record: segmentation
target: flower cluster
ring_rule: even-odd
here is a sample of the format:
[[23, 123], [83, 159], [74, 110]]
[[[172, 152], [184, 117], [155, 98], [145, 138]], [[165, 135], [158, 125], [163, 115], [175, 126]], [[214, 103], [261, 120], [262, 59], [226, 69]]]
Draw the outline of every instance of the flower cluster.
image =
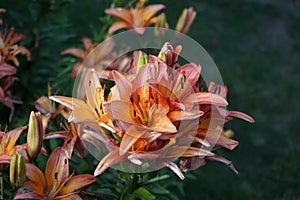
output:
[[[131, 172], [148, 172], [166, 167], [172, 170], [180, 179], [184, 179], [184, 173], [197, 169], [210, 161], [217, 161], [225, 164], [237, 173], [231, 161], [214, 153], [218, 147], [233, 150], [239, 143], [232, 139], [233, 134], [232, 130], [223, 130], [224, 124], [235, 118], [240, 118], [253, 124], [254, 120], [246, 114], [238, 111], [227, 110], [227, 87], [213, 82], [205, 83], [201, 73], [202, 67], [196, 63], [180, 64], [180, 55], [184, 46], [172, 46], [170, 42], [165, 43], [158, 54], [153, 55], [140, 51], [135, 51], [130, 55], [117, 52], [113, 47], [118, 44], [111, 39], [112, 35], [123, 29], [128, 29], [138, 36], [145, 34], [148, 26], [154, 25], [154, 36], [159, 37], [165, 34], [164, 30], [169, 27], [165, 13], [160, 13], [166, 6], [159, 4], [146, 6], [144, 0], [139, 0], [134, 8], [106, 8], [105, 13], [118, 19], [108, 18], [111, 20], [107, 27], [107, 37], [112, 40], [106, 40], [98, 51], [94, 51], [98, 44], [87, 38], [82, 39], [84, 49], [76, 48], [69, 48], [61, 52], [61, 55], [71, 54], [79, 59], [71, 73], [71, 77], [79, 80], [79, 89], [84, 92], [83, 96], [71, 97], [51, 95], [51, 89], [48, 85], [48, 96], [42, 96], [33, 103], [38, 112], [31, 111], [27, 125], [11, 130], [0, 131], [0, 199], [3, 199], [3, 173], [9, 170], [9, 178], [13, 199], [82, 199], [80, 189], [96, 181], [97, 177], [113, 166], [123, 166], [130, 174], [118, 174], [120, 187], [116, 189], [121, 199], [152, 199], [156, 198], [149, 191], [134, 182], [138, 181]], [[25, 55], [30, 59], [30, 51], [17, 43], [25, 38], [24, 34], [16, 33], [14, 28], [5, 28], [0, 33], [0, 103], [11, 109], [10, 122], [14, 112], [14, 104], [22, 102], [13, 97], [9, 88], [16, 79], [15, 75], [19, 64], [17, 54]], [[187, 33], [196, 17], [196, 13], [193, 8], [185, 8], [176, 23], [174, 38], [179, 39]], [[79, 169], [81, 174], [70, 173], [69, 165], [74, 153], [76, 158], [89, 164], [88, 174]], [[89, 153], [96, 155], [99, 162], [90, 162]], [[151, 179], [144, 178], [145, 182], [153, 183], [164, 176]], [[53, 139], [63, 139], [62, 143], [56, 141], [52, 143]], [[27, 131], [25, 138], [20, 134]], [[105, 190], [109, 183], [100, 188]], [[0, 8], [0, 13], [7, 10]], [[89, 174], [92, 168], [94, 175]], [[44, 158], [44, 163], [38, 160]], [[101, 180], [97, 178], [98, 186]], [[97, 192], [91, 194], [97, 197]], [[0, 18], [0, 25], [4, 22]], [[150, 198], [143, 198], [146, 194]]]
[[[238, 142], [231, 139], [224, 133], [223, 128], [224, 123], [230, 121], [234, 116], [253, 123], [252, 117], [237, 111], [227, 111], [224, 107], [228, 104], [226, 100], [227, 87], [210, 83], [206, 92], [203, 87], [198, 88], [198, 82], [200, 78], [201, 66], [191, 63], [180, 66], [177, 61], [182, 47], [178, 45], [175, 49], [167, 42], [157, 56], [146, 54], [140, 51], [135, 52], [129, 66], [130, 70], [126, 73], [113, 70], [108, 71], [115, 84], [112, 88], [104, 88], [95, 69], [88, 69], [84, 77], [85, 99], [81, 99], [61, 96], [51, 96], [50, 99], [62, 104], [72, 110], [68, 118], [70, 122], [78, 124], [88, 124], [82, 131], [96, 136], [92, 139], [94, 144], [99, 140], [105, 143], [106, 147], [111, 150], [100, 162], [93, 175], [102, 174], [108, 167], [123, 162], [129, 161], [135, 165], [141, 165], [146, 162], [151, 165], [157, 165], [157, 159], [160, 160], [158, 168], [166, 166], [173, 170], [180, 178], [184, 178], [180, 168], [171, 160], [180, 157], [180, 166], [183, 171], [188, 171], [200, 167], [208, 161], [221, 161], [236, 171], [231, 162], [211, 152], [211, 148], [215, 145], [229, 149], [233, 149], [237, 146]], [[109, 93], [105, 95], [105, 89], [109, 89]], [[101, 127], [103, 131], [94, 131]]]
[[[13, 97], [9, 88], [12, 84], [17, 78], [12, 76], [17, 72], [16, 66], [20, 65], [16, 56], [19, 54], [26, 55], [28, 60], [30, 57], [30, 53], [28, 49], [22, 46], [16, 45], [19, 41], [25, 38], [24, 34], [14, 32], [16, 31], [12, 27], [8, 33], [7, 33], [6, 29], [0, 31], [0, 79], [2, 79], [0, 85], [0, 102], [7, 107], [11, 109], [11, 113], [9, 118], [10, 122], [14, 112], [14, 104], [19, 104], [23, 102], [17, 100]], [[15, 66], [10, 65], [9, 62], [12, 62]]]

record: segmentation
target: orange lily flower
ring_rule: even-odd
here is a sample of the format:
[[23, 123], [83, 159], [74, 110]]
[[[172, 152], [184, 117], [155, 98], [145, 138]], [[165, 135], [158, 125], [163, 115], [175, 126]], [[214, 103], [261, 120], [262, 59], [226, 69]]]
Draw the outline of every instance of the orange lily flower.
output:
[[25, 38], [25, 36], [24, 34], [13, 32], [15, 31], [14, 28], [11, 28], [9, 33], [6, 36], [5, 30], [4, 32], [0, 32], [0, 51], [1, 55], [0, 58], [0, 62], [1, 64], [5, 63], [10, 60], [12, 60], [15, 65], [19, 67], [19, 63], [16, 57], [17, 53], [18, 54], [26, 55], [28, 60], [29, 60], [31, 54], [30, 53], [28, 49], [22, 46], [18, 46], [16, 43]]
[[[93, 43], [92, 42], [89, 38], [83, 38], [82, 41], [84, 46], [84, 50], [79, 48], [69, 48], [61, 52], [61, 56], [62, 55], [70, 54], [80, 59], [80, 62], [77, 62], [74, 66], [71, 73], [71, 77], [74, 78], [76, 77], [79, 70], [81, 66], [86, 67], [103, 68], [101, 67], [107, 64], [110, 64], [110, 59], [103, 59], [110, 54], [114, 46], [114, 44], [113, 40], [108, 40], [107, 42], [103, 43], [103, 47], [101, 49], [99, 48], [98, 47], [97, 52], [93, 53], [94, 48], [98, 45]], [[87, 60], [92, 62], [83, 62], [88, 56], [89, 54], [90, 58], [93, 57], [92, 59]], [[97, 66], [95, 66], [95, 61], [97, 61]], [[99, 63], [98, 61], [102, 60]], [[82, 65], [85, 64], [85, 66]]]
[[108, 34], [111, 34], [117, 31], [117, 30], [125, 28], [126, 29], [131, 29], [138, 34], [143, 34], [145, 30], [145, 27], [149, 26], [150, 24], [154, 24], [157, 20], [157, 18], [153, 16], [160, 11], [165, 8], [165, 6], [160, 4], [156, 4], [154, 5], [150, 5], [142, 8], [136, 7], [138, 8], [123, 9], [125, 8], [109, 8], [105, 10], [106, 14], [113, 16], [121, 20], [112, 24], [108, 31]]
[[26, 165], [26, 175], [29, 179], [29, 181], [25, 182], [23, 186], [19, 189], [13, 199], [24, 199], [29, 198], [54, 200], [81, 199], [81, 197], [77, 194], [79, 189], [92, 183], [96, 180], [95, 177], [89, 174], [73, 175], [69, 176], [69, 168], [68, 159], [65, 153], [61, 147], [57, 147], [50, 156], [47, 162], [45, 170], [45, 176], [40, 169], [33, 165], [28, 163]]
[[68, 158], [71, 158], [73, 150], [75, 151], [76, 155], [80, 156], [78, 157], [83, 157], [87, 156], [88, 152], [87, 151], [84, 147], [82, 142], [79, 136], [76, 125], [74, 123], [70, 123], [65, 127], [65, 131], [59, 131], [51, 133], [45, 135], [44, 138], [45, 139], [61, 138], [65, 140], [64, 145], [63, 145]]
[[[142, 63], [149, 63], [142, 66], [138, 66], [139, 62], [135, 59], [131, 70], [137, 73], [131, 83], [127, 76], [116, 71], [111, 72], [116, 85], [111, 90], [112, 97], [111, 101], [105, 102], [103, 105], [108, 114], [122, 124], [118, 124], [124, 132], [121, 136], [121, 143], [110, 153], [106, 157], [102, 159], [95, 171], [95, 175], [101, 174], [107, 167], [116, 164], [125, 160], [129, 160], [134, 163], [141, 164], [141, 158], [151, 163], [153, 158], [157, 159], [160, 155], [153, 152], [164, 147], [170, 146], [168, 152], [161, 158], [161, 165], [171, 168], [180, 178], [184, 178], [179, 168], [173, 163], [167, 160], [179, 156], [200, 156], [215, 155], [200, 148], [195, 148], [192, 155], [187, 146], [172, 146], [174, 138], [178, 133], [177, 127], [173, 124], [178, 121], [198, 119], [203, 113], [202, 111], [187, 108], [196, 103], [212, 103], [218, 105], [227, 105], [226, 100], [217, 95], [205, 93], [195, 93], [193, 88], [187, 89], [191, 85], [195, 85], [200, 75], [199, 66], [191, 64], [180, 67], [172, 75], [168, 74], [168, 66], [155, 56], [149, 56], [149, 60]], [[163, 58], [170, 60], [169, 65], [173, 65], [176, 61], [181, 48], [179, 46], [176, 53], [168, 54]], [[141, 54], [135, 54], [134, 58], [139, 60], [138, 55], [144, 56]], [[175, 103], [183, 105], [178, 106], [174, 106]]]
[[94, 70], [88, 70], [85, 77], [84, 84], [86, 95], [86, 101], [76, 98], [67, 97], [61, 96], [51, 96], [50, 99], [59, 103], [63, 105], [72, 110], [67, 121], [77, 123], [85, 122], [98, 125], [110, 131], [115, 132], [115, 128], [113, 124], [113, 120], [107, 113], [103, 107], [103, 103], [109, 100], [111, 96], [105, 97], [104, 92], [105, 88], [102, 87], [98, 78]]
[[[1, 131], [0, 132], [0, 163], [6, 163], [5, 160], [9, 160], [10, 162], [10, 158], [15, 152], [19, 152], [27, 161], [28, 159], [27, 154], [25, 150], [25, 146], [23, 145], [16, 145], [16, 143], [20, 135], [27, 127], [28, 126], [22, 126], [24, 127], [17, 128], [6, 133]], [[0, 164], [0, 171], [7, 167], [7, 164]]]

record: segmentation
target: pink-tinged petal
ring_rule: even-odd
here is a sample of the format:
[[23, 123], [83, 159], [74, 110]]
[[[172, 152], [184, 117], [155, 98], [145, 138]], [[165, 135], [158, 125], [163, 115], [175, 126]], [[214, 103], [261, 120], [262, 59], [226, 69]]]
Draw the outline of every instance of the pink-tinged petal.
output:
[[68, 132], [66, 131], [59, 131], [50, 133], [44, 135], [44, 139], [53, 139], [60, 138], [65, 139], [69, 138]]
[[255, 122], [253, 118], [246, 114], [242, 112], [236, 111], [228, 111], [228, 116], [230, 117], [234, 117], [242, 119], [251, 123], [254, 123]]
[[85, 92], [87, 97], [87, 101], [89, 105], [90, 105], [92, 109], [98, 108], [98, 107], [101, 102], [99, 102], [100, 100], [100, 98], [97, 93], [96, 95], [96, 90], [100, 90], [101, 92], [102, 88], [100, 82], [97, 75], [96, 74], [95, 70], [87, 70], [85, 77], [84, 83], [85, 87]]
[[238, 172], [234, 166], [232, 162], [223, 157], [219, 156], [214, 155], [216, 156], [212, 156], [206, 157], [207, 162], [208, 161], [215, 161], [223, 163], [226, 165], [233, 171], [237, 174], [238, 174]]
[[130, 11], [122, 8], [109, 8], [105, 10], [105, 13], [109, 15], [113, 16], [127, 23], [127, 24], [131, 24], [133, 19], [132, 18]]
[[53, 151], [48, 160], [46, 165], [45, 174], [46, 179], [48, 188], [48, 193], [51, 193], [52, 195], [56, 192], [58, 192], [57, 190], [59, 186], [67, 180], [69, 173], [68, 159], [64, 151], [60, 146]]
[[227, 106], [228, 104], [228, 102], [222, 97], [218, 95], [210, 93], [204, 92], [200, 92], [189, 95], [184, 101], [184, 103], [191, 103], [206, 104], [210, 104], [218, 106]]
[[148, 125], [149, 129], [154, 130], [158, 132], [173, 133], [177, 132], [177, 128], [175, 126], [167, 116], [166, 116], [168, 109], [167, 109], [163, 106], [160, 104], [156, 104], [151, 107], [149, 113], [150, 117], [150, 121]]
[[107, 102], [103, 103], [103, 106], [107, 113], [114, 118], [118, 120], [120, 120], [128, 123], [132, 123], [132, 119], [130, 115], [129, 108], [129, 106], [128, 101], [118, 100], [113, 100], [115, 101]]
[[25, 183], [24, 186], [25, 187], [32, 190], [33, 191], [38, 194], [44, 194], [44, 193], [46, 189], [46, 181], [44, 176], [40, 169], [33, 165], [29, 163], [26, 163], [25, 166], [26, 171], [26, 175], [30, 181]]
[[87, 174], [79, 174], [81, 175], [72, 176], [64, 185], [60, 190], [58, 194], [59, 195], [64, 195], [72, 193], [78, 190], [83, 187], [88, 185], [96, 181], [96, 179], [93, 175]]
[[108, 31], [108, 34], [111, 34], [119, 30], [124, 28], [129, 29], [130, 29], [130, 27], [126, 22], [120, 21], [118, 22], [116, 22], [111, 25]]
[[224, 98], [226, 98], [228, 90], [229, 89], [225, 86], [221, 85], [215, 85], [214, 81], [213, 83], [212, 81], [209, 85], [208, 90], [208, 92], [216, 94]]
[[108, 154], [101, 160], [96, 169], [94, 173], [94, 176], [97, 176], [101, 174], [108, 168], [114, 165], [122, 162], [126, 160], [127, 159], [127, 155], [120, 155], [119, 149], [118, 148]]
[[51, 96], [50, 99], [59, 103], [73, 110], [73, 111], [70, 115], [68, 120], [77, 123], [77, 122], [94, 121], [96, 120], [96, 118], [91, 111], [89, 107], [83, 100], [75, 98], [60, 96]]
[[10, 131], [3, 136], [2, 141], [5, 140], [7, 141], [6, 146], [4, 152], [5, 152], [9, 153], [10, 149], [11, 151], [15, 145], [17, 140], [18, 140], [19, 137], [22, 132], [23, 131], [28, 127], [26, 126], [22, 126], [24, 127], [17, 128], [13, 130]]
[[129, 100], [130, 98], [132, 87], [132, 86], [128, 79], [124, 75], [117, 71], [113, 71], [113, 77], [116, 84], [117, 89], [118, 89], [120, 100]]
[[87, 52], [81, 49], [77, 48], [70, 48], [68, 49], [67, 49], [61, 52], [61, 56], [62, 55], [70, 54], [82, 60], [84, 60], [86, 58], [87, 54]]
[[215, 154], [207, 150], [200, 148], [195, 147], [179, 146], [175, 146], [177, 147], [173, 147], [166, 153], [166, 157], [170, 158], [185, 157], [203, 156], [214, 156]]
[[100, 151], [104, 151], [108, 150], [109, 151], [113, 151], [115, 147], [111, 141], [109, 137], [104, 134], [100, 134], [96, 132], [88, 130], [84, 130], [85, 133], [81, 136], [82, 141], [84, 141], [87, 146], [92, 146]]
[[4, 77], [5, 76], [10, 76], [16, 73], [17, 72], [16, 68], [6, 63], [2, 63], [4, 64], [0, 64], [0, 78]]
[[[6, 40], [10, 42], [10, 44], [14, 44], [20, 41], [21, 40], [22, 40], [27, 37], [25, 35], [21, 33], [13, 32], [13, 34], [11, 38], [12, 39]], [[7, 39], [9, 38], [8, 36]]]
[[6, 9], [2, 8], [0, 8], [0, 13], [2, 13], [6, 12]]
[[132, 146], [138, 139], [143, 138], [142, 136], [146, 134], [146, 131], [138, 130], [133, 124], [126, 132], [122, 138], [122, 140], [120, 146], [120, 150], [119, 148], [120, 155], [124, 155]]
[[71, 160], [73, 149], [74, 151], [74, 147], [77, 137], [73, 137], [73, 138], [66, 139], [64, 143], [64, 149], [66, 154], [69, 160], [70, 158]]
[[206, 162], [205, 157], [201, 156], [196, 156], [198, 157], [182, 157], [180, 160], [180, 169], [182, 169], [182, 171], [187, 172], [197, 169], [200, 167], [205, 165], [207, 161]]
[[185, 180], [183, 179], [185, 178], [180, 169], [175, 163], [171, 162], [167, 162], [162, 164], [165, 165], [163, 166], [170, 168], [181, 180]]
[[72, 70], [71, 75], [72, 78], [76, 78], [77, 75], [82, 66], [82, 63], [80, 62], [76, 62], [78, 63], [75, 63]]
[[9, 164], [11, 160], [11, 156], [4, 154], [0, 154], [0, 163], [8, 163]]
[[94, 46], [91, 40], [90, 39], [85, 37], [85, 38], [82, 39], [83, 44], [85, 49], [88, 50], [89, 50], [94, 47]]
[[28, 61], [29, 61], [31, 56], [31, 52], [26, 48], [22, 46], [20, 46], [19, 45], [18, 50], [20, 53], [21, 54], [26, 56]]
[[168, 117], [174, 122], [175, 121], [187, 120], [194, 119], [198, 118], [204, 114], [204, 112], [199, 110], [197, 111], [190, 112], [186, 111], [178, 110], [174, 110], [176, 111], [172, 111], [168, 113]]
[[188, 63], [190, 64], [186, 64], [178, 68], [178, 69], [176, 70], [180, 72], [182, 70], [183, 70], [187, 81], [188, 81], [191, 86], [195, 86], [197, 82], [199, 79], [201, 71], [201, 66], [193, 63]]
[[143, 27], [133, 27], [135, 28], [130, 30], [132, 30], [138, 34], [142, 35], [142, 33], [143, 35], [146, 29]]
[[197, 135], [197, 137], [204, 138], [211, 144], [216, 144], [218, 145], [226, 148], [232, 150], [239, 144], [238, 141], [233, 140], [227, 137], [224, 133], [217, 130], [211, 130], [203, 129], [199, 129]]
[[150, 5], [146, 7], [145, 6], [142, 10], [142, 20], [146, 22], [149, 22], [154, 15], [160, 11], [165, 8], [165, 6], [161, 4], [156, 4], [154, 5]]
[[23, 187], [19, 189], [16, 194], [13, 198], [14, 200], [17, 199], [40, 199], [42, 200], [46, 198], [44, 195], [41, 195], [34, 192], [31, 192], [23, 193], [24, 187]]

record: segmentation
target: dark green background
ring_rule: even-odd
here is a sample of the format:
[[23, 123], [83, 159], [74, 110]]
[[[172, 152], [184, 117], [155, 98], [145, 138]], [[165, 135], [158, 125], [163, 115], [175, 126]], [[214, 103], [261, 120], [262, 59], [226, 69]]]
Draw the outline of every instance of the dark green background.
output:
[[[236, 119], [227, 124], [227, 128], [233, 129], [236, 133], [234, 138], [240, 142], [239, 146], [233, 151], [219, 150], [218, 153], [233, 161], [240, 174], [236, 175], [226, 167], [218, 163], [210, 163], [195, 172], [197, 178], [185, 180], [186, 199], [300, 199], [300, 133], [300, 106], [299, 102], [300, 78], [300, 1], [234, 0], [209, 0], [189, 1], [152, 1], [163, 3], [168, 7], [165, 11], [171, 28], [175, 26], [176, 21], [184, 7], [193, 6], [198, 13], [189, 35], [205, 47], [217, 65], [223, 77], [223, 81], [229, 88], [228, 100], [230, 104], [229, 108], [245, 112], [252, 116], [256, 121], [253, 125]], [[110, 1], [93, 0], [89, 1], [50, 1], [31, 1], [1, 0], [0, 6], [8, 9], [7, 13], [2, 15], [8, 24], [15, 26], [18, 31], [25, 33], [29, 37], [22, 43], [31, 47], [32, 55], [32, 61], [20, 67], [17, 75], [21, 80], [14, 85], [16, 95], [22, 98], [26, 105], [18, 106], [11, 128], [28, 122], [25, 113], [32, 109], [33, 102], [39, 95], [46, 94], [47, 82], [51, 82], [60, 94], [70, 94], [71, 88], [67, 87], [69, 81], [70, 61], [59, 55], [60, 51], [70, 47], [81, 45], [80, 41], [83, 36], [97, 37], [102, 25], [99, 18], [104, 15], [104, 6], [109, 5]], [[1, 125], [5, 124], [8, 110], [1, 108]], [[38, 32], [39, 38], [38, 48], [34, 47], [36, 36], [33, 32]], [[47, 9], [42, 10], [42, 3]]]

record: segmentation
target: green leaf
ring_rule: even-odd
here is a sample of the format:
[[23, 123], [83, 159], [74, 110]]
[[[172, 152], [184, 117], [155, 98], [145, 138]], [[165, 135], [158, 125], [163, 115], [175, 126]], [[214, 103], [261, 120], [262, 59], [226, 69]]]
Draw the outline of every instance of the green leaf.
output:
[[155, 196], [149, 192], [146, 188], [142, 187], [138, 188], [138, 189], [134, 191], [134, 194], [142, 200], [151, 200], [155, 199]]
[[148, 185], [144, 187], [149, 190], [151, 192], [155, 194], [162, 195], [168, 194], [170, 193], [169, 190], [165, 189], [165, 188], [158, 184], [150, 184], [152, 185]]

